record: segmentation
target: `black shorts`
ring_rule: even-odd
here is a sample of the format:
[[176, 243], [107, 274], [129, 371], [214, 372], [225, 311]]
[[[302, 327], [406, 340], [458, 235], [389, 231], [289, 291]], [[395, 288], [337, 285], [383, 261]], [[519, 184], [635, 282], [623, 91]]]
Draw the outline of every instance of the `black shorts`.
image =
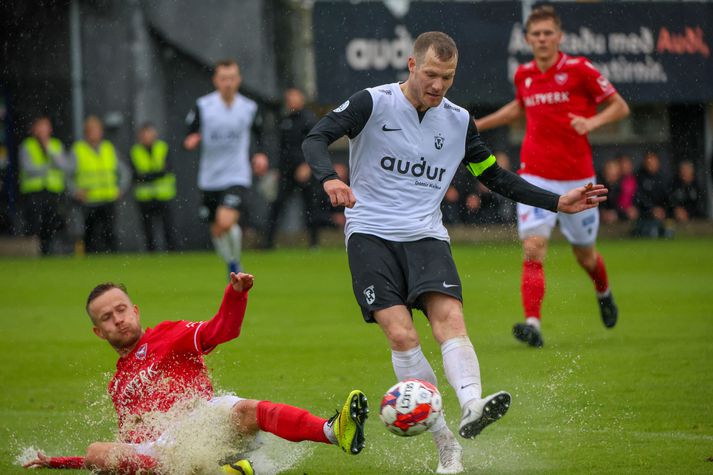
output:
[[420, 297], [427, 292], [437, 292], [451, 296], [462, 302], [462, 287], [449, 244], [445, 241], [429, 238], [411, 242], [393, 242], [371, 235], [354, 233], [349, 237], [347, 249], [354, 293], [366, 322], [374, 323], [373, 312], [396, 305], [404, 305], [411, 309], [415, 308], [424, 311]]
[[230, 208], [239, 211], [243, 211], [247, 203], [248, 188], [242, 186], [232, 186], [226, 189], [215, 191], [203, 191], [202, 205], [199, 212], [201, 219], [211, 222], [215, 220], [216, 211], [219, 206]]

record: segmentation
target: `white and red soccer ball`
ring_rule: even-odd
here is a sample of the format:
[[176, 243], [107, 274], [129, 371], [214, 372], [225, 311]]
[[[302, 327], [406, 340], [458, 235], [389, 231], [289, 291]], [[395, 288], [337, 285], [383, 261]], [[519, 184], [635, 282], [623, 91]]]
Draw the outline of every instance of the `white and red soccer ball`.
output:
[[390, 432], [402, 436], [414, 436], [422, 433], [434, 425], [442, 410], [442, 398], [437, 388], [431, 383], [416, 379], [410, 379], [399, 382], [388, 390], [382, 400], [380, 410], [380, 417]]

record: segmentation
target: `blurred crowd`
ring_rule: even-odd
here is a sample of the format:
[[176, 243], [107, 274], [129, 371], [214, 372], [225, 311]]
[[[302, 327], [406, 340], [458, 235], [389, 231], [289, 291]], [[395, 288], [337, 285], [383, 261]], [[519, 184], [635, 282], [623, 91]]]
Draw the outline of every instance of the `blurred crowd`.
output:
[[[159, 138], [159, 130], [151, 123], [142, 124], [136, 132], [136, 141], [125, 158], [105, 136], [101, 119], [92, 115], [84, 122], [84, 137], [66, 150], [62, 142], [53, 136], [51, 119], [42, 115], [34, 120], [29, 135], [19, 147], [20, 165], [19, 186], [27, 233], [38, 236], [43, 255], [58, 250], [53, 243], [59, 235], [77, 252], [113, 252], [117, 250], [116, 227], [117, 202], [128, 195], [133, 197], [139, 215], [146, 251], [177, 249], [177, 234], [172, 203], [177, 193], [169, 146]], [[320, 185], [312, 176], [299, 147], [304, 136], [316, 121], [314, 114], [305, 107], [304, 94], [292, 87], [285, 92], [284, 112], [278, 124], [281, 151], [275, 162], [253, 162], [253, 212], [241, 224], [255, 229], [260, 247], [272, 249], [281, 222], [290, 215], [292, 225], [306, 229], [310, 248], [319, 246], [319, 229], [326, 227], [341, 228], [345, 224], [343, 209], [332, 209]], [[604, 162], [597, 180], [609, 188], [609, 199], [599, 207], [602, 224], [631, 223], [631, 235], [645, 237], [671, 237], [673, 222], [685, 222], [705, 216], [704, 194], [697, 181], [694, 163], [687, 161], [678, 162], [673, 180], [667, 180], [658, 154], [654, 151], [646, 151], [637, 169], [633, 156], [621, 154]], [[516, 219], [515, 203], [492, 192], [461, 167], [449, 187], [441, 206], [444, 224], [452, 225], [514, 224]], [[511, 158], [504, 152], [496, 152], [497, 164], [511, 171]], [[334, 163], [341, 180], [349, 181], [347, 163]]]
[[[33, 121], [28, 135], [19, 146], [19, 179], [20, 203], [26, 234], [38, 236], [42, 255], [69, 252], [116, 252], [118, 247], [117, 236], [117, 204], [134, 201], [140, 218], [140, 229], [131, 230], [143, 234], [145, 251], [175, 250], [179, 241], [173, 214], [177, 211], [173, 203], [177, 195], [176, 177], [172, 162], [174, 152], [160, 136], [160, 132], [153, 123], [142, 124], [136, 132], [136, 140], [126, 154], [105, 137], [103, 123], [98, 116], [88, 116], [84, 122], [83, 137], [66, 148], [62, 141], [54, 136], [50, 116], [38, 116]], [[241, 225], [252, 228], [259, 237], [260, 247], [272, 248], [281, 221], [286, 221], [286, 211], [302, 214], [299, 220], [292, 219], [292, 226], [303, 226], [307, 230], [311, 247], [319, 246], [319, 230], [324, 227], [344, 227], [343, 209], [332, 208], [320, 184], [313, 178], [301, 152], [301, 142], [317, 118], [306, 108], [303, 92], [291, 87], [284, 94], [284, 111], [278, 122], [279, 152], [273, 162], [262, 160], [252, 160], [253, 187], [247, 197], [251, 211], [241, 221]], [[335, 168], [341, 179], [348, 182], [348, 166], [335, 162]], [[195, 214], [198, 220], [201, 210], [197, 204]]]
[[[444, 223], [447, 225], [500, 224], [516, 223], [515, 203], [500, 195], [492, 192], [485, 186], [473, 177], [464, 167], [460, 167], [448, 189], [441, 206]], [[494, 152], [498, 166], [511, 171], [511, 159], [505, 152]]]
[[644, 155], [640, 167], [635, 169], [632, 156], [622, 154], [605, 162], [597, 180], [609, 188], [609, 199], [600, 206], [600, 215], [603, 225], [623, 221], [633, 223], [632, 233], [636, 236], [649, 237], [671, 237], [672, 231], [668, 220], [684, 223], [705, 216], [704, 195], [696, 179], [696, 171], [693, 163], [689, 161], [678, 162], [673, 180], [668, 180], [663, 172], [659, 155], [654, 151], [646, 151]]
[[[678, 162], [673, 179], [666, 179], [667, 174], [662, 171], [661, 158], [655, 151], [646, 151], [641, 159], [641, 165], [636, 169], [632, 155], [621, 154], [604, 162], [596, 180], [609, 188], [608, 200], [600, 206], [600, 217], [603, 225], [621, 222], [631, 223], [631, 235], [645, 237], [672, 237], [671, 222], [684, 223], [694, 219], [705, 217], [704, 193], [697, 181], [695, 165], [689, 161]], [[461, 168], [449, 187], [441, 207], [445, 224], [459, 225], [516, 223], [515, 204], [499, 195], [493, 193]], [[503, 168], [511, 170], [511, 159], [505, 152], [495, 152], [497, 163]]]

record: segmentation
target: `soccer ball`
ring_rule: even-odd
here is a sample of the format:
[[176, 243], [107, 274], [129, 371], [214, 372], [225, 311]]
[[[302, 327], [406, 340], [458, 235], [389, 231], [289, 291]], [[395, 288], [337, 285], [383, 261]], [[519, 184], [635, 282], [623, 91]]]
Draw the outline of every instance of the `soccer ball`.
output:
[[437, 388], [431, 383], [416, 379], [410, 379], [399, 382], [388, 390], [382, 400], [380, 410], [380, 417], [389, 431], [400, 436], [414, 436], [422, 433], [433, 425], [441, 413], [442, 409], [442, 398]]

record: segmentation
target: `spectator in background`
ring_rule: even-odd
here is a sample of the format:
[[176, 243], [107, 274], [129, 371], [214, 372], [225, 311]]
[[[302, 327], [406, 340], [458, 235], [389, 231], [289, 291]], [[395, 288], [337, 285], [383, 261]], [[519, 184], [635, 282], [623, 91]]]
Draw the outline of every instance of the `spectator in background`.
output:
[[168, 159], [169, 151], [167, 143], [159, 139], [157, 130], [153, 124], [147, 123], [140, 127], [137, 137], [138, 143], [134, 144], [130, 152], [134, 186], [134, 195], [139, 207], [146, 241], [146, 249], [151, 252], [157, 250], [157, 242], [154, 230], [155, 221], [161, 221], [166, 247], [170, 251], [175, 250], [174, 235], [175, 231], [171, 214], [170, 203], [176, 196], [176, 183], [175, 176], [171, 170], [171, 164]]
[[620, 167], [620, 182], [619, 193], [617, 201], [617, 206], [620, 216], [632, 221], [638, 218], [638, 211], [634, 205], [634, 197], [636, 193], [637, 185], [637, 179], [634, 172], [634, 165], [632, 157], [627, 154], [621, 154], [617, 157]]
[[35, 119], [32, 124], [30, 134], [20, 145], [19, 152], [20, 178], [19, 184], [24, 206], [25, 216], [31, 234], [39, 236], [40, 242], [40, 248], [43, 255], [50, 254], [52, 241], [55, 235], [63, 226], [63, 220], [59, 210], [61, 198], [65, 189], [64, 174], [63, 169], [67, 167], [64, 147], [60, 140], [52, 136], [52, 125], [50, 119], [44, 115]]
[[279, 177], [277, 198], [272, 203], [267, 225], [264, 248], [269, 249], [274, 248], [274, 240], [281, 216], [289, 199], [293, 196], [295, 191], [299, 191], [302, 197], [304, 222], [309, 234], [309, 247], [317, 247], [319, 243], [318, 237], [320, 222], [321, 186], [312, 176], [311, 170], [305, 161], [301, 148], [302, 142], [311, 129], [318, 122], [316, 116], [309, 110], [305, 108], [305, 97], [301, 90], [294, 88], [289, 88], [284, 93], [284, 101], [285, 113], [279, 124], [280, 136], [280, 151], [278, 169]]
[[84, 221], [84, 244], [87, 252], [114, 252], [118, 249], [115, 233], [116, 202], [126, 191], [130, 185], [131, 177], [129, 169], [120, 158], [113, 144], [103, 138], [104, 132], [102, 123], [98, 117], [89, 115], [84, 124], [84, 139], [73, 143], [67, 174], [67, 184], [72, 195], [82, 206]]
[[600, 213], [600, 218], [603, 223], [607, 224], [616, 223], [619, 219], [619, 202], [621, 190], [621, 169], [620, 162], [615, 159], [610, 159], [605, 162], [601, 172], [601, 176], [597, 179], [598, 183], [603, 184], [609, 191], [608, 200], [600, 205], [599, 209]]
[[679, 222], [686, 222], [693, 218], [703, 217], [701, 202], [702, 193], [696, 181], [694, 164], [689, 161], [683, 161], [679, 163], [677, 175], [673, 182], [670, 194], [670, 216]]
[[639, 216], [634, 232], [636, 236], [653, 237], [665, 237], [667, 232], [663, 222], [666, 218], [667, 196], [667, 188], [660, 170], [660, 158], [656, 152], [648, 151], [645, 156], [637, 177], [637, 189], [634, 199], [634, 204], [638, 210]]

